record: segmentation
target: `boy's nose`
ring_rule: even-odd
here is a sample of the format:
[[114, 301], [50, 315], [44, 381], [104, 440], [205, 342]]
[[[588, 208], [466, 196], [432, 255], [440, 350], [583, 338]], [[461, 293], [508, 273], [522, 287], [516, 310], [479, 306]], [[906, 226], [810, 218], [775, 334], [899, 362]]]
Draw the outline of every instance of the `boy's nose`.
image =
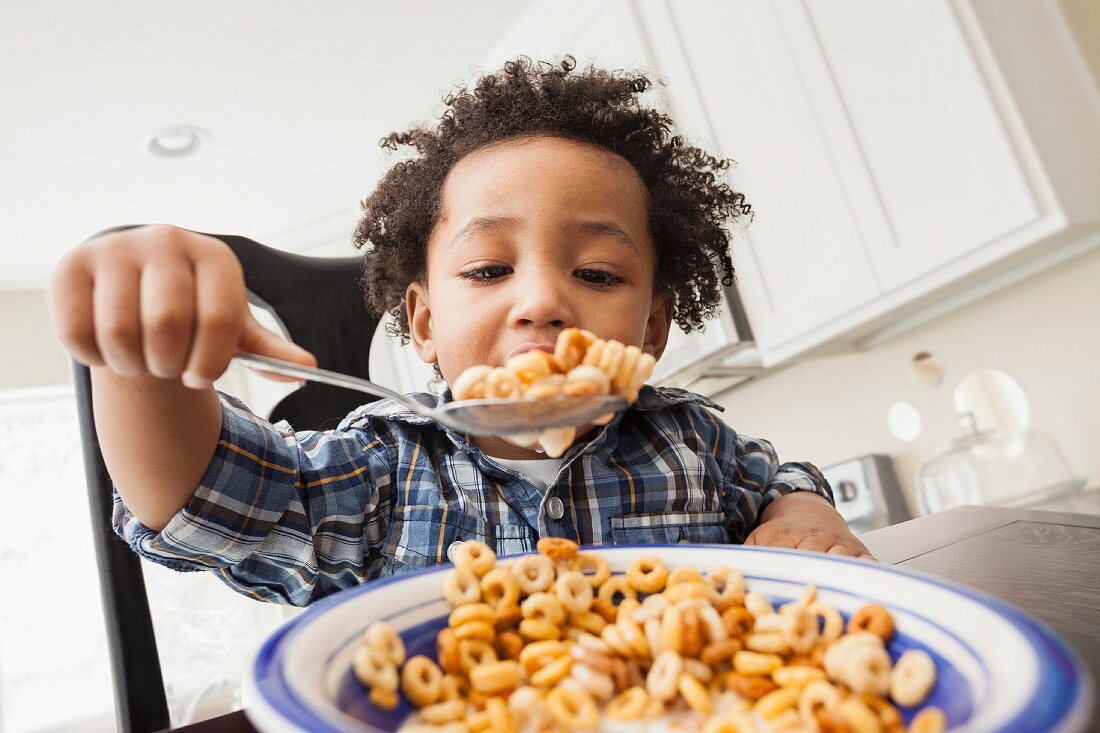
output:
[[575, 322], [575, 316], [571, 311], [566, 292], [554, 283], [532, 279], [528, 279], [525, 283], [518, 283], [517, 293], [511, 316], [512, 323], [517, 326], [538, 327], [548, 326], [559, 330]]

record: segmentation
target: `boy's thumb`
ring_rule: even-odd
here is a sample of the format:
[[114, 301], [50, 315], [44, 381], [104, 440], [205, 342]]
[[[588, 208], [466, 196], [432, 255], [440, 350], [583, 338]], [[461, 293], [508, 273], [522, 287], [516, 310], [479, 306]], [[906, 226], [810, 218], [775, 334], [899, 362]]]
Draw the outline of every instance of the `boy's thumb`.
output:
[[[317, 359], [312, 353], [274, 333], [263, 327], [250, 314], [246, 319], [238, 345], [240, 351], [271, 357], [311, 367], [317, 367]], [[302, 381], [296, 378], [261, 372], [266, 377], [281, 381]]]

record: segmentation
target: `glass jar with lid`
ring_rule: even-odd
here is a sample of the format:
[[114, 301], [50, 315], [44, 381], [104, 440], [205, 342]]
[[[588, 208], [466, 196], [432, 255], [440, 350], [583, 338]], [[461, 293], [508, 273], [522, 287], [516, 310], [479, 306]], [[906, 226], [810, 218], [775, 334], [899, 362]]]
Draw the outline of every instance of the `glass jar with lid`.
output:
[[924, 515], [965, 504], [989, 504], [1005, 506], [1020, 506], [1041, 501], [1080, 489], [1085, 481], [1074, 474], [1051, 437], [1047, 433], [1034, 428], [1023, 430], [978, 431], [973, 413], [965, 412], [958, 415], [962, 434], [943, 450], [920, 465], [916, 475], [915, 492], [919, 514]]

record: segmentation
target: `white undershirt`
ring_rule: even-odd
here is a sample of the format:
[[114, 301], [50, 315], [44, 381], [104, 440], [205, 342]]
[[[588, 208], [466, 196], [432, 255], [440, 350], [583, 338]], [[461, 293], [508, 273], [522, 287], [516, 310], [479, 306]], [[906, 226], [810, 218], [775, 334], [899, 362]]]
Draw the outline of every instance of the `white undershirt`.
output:
[[563, 458], [525, 459], [506, 459], [493, 456], [492, 460], [513, 471], [519, 473], [541, 489], [544, 489], [552, 483], [561, 467]]

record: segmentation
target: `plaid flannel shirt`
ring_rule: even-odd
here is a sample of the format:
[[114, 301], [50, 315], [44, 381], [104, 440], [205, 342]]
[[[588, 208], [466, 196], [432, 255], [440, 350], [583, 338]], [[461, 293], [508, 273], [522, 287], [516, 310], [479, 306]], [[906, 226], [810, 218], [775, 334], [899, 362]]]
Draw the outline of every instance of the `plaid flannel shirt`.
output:
[[[158, 534], [133, 517], [115, 491], [114, 529], [141, 556], [177, 570], [212, 570], [235, 590], [258, 599], [302, 605], [363, 582], [445, 561], [451, 544], [471, 539], [486, 541], [500, 555], [533, 550], [540, 536], [561, 536], [586, 544], [740, 543], [757, 524], [763, 509], [778, 497], [796, 490], [810, 490], [833, 502], [832, 491], [818, 469], [807, 463], [779, 464], [772, 444], [740, 435], [706, 409], [720, 406], [684, 390], [644, 388], [638, 400], [595, 434], [567, 451], [555, 481], [543, 490], [481, 452], [464, 437], [386, 400], [364, 406], [347, 416], [334, 431], [295, 431], [284, 422], [273, 425], [253, 414], [239, 401], [223, 395], [221, 436], [214, 457], [191, 500]], [[418, 393], [416, 398], [429, 406], [450, 398]]]

